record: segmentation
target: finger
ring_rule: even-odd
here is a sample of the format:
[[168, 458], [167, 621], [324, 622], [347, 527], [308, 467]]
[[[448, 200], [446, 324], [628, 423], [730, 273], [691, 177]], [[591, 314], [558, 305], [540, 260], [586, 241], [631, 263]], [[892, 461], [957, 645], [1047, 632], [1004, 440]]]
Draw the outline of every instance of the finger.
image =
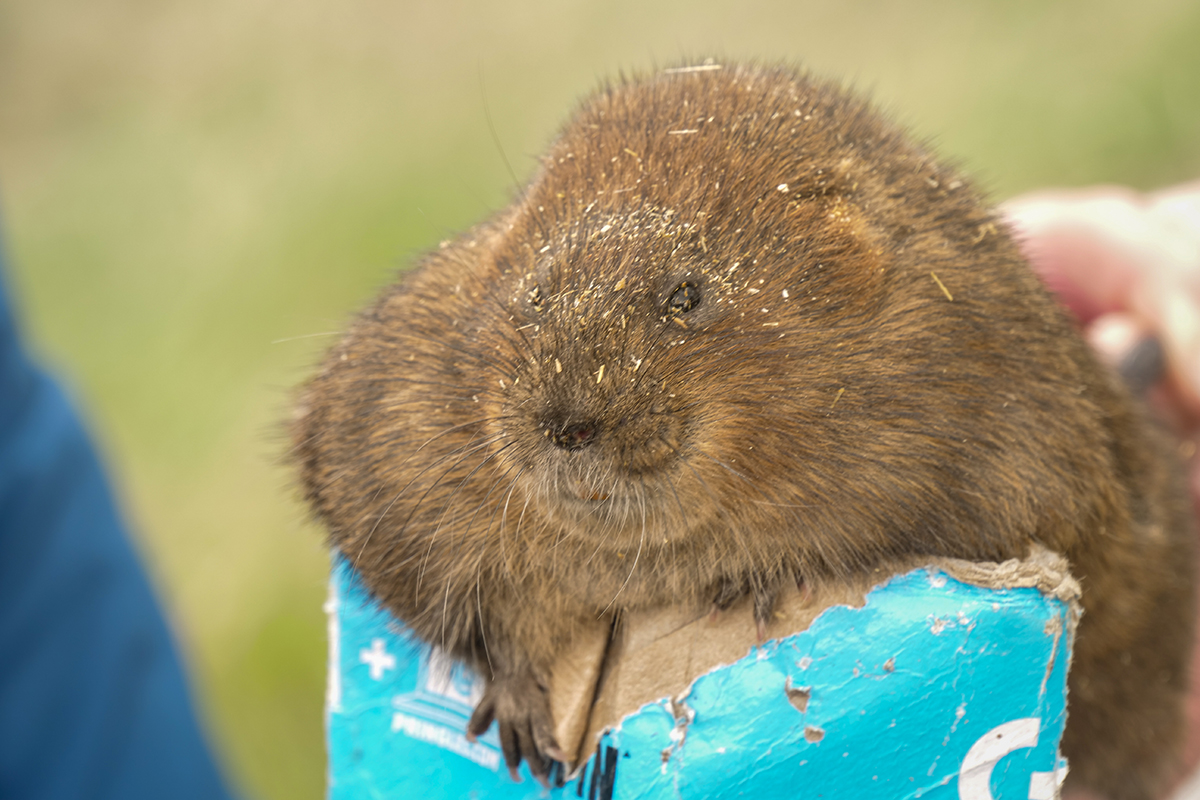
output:
[[1166, 356], [1158, 337], [1148, 336], [1139, 340], [1125, 355], [1118, 364], [1117, 371], [1133, 394], [1140, 396], [1162, 379], [1166, 372]]
[[1085, 337], [1094, 351], [1106, 365], [1116, 370], [1142, 340], [1152, 335], [1151, 329], [1135, 316], [1126, 312], [1117, 312], [1098, 316], [1085, 330]]
[[518, 740], [522, 754], [528, 764], [532, 774], [541, 784], [546, 785], [549, 771], [549, 765], [537, 748], [529, 721], [526, 721], [519, 731]]
[[[1119, 373], [1133, 393], [1144, 396], [1159, 418], [1180, 438], [1182, 447], [1200, 431], [1200, 410], [1190, 400], [1186, 389], [1181, 387], [1177, 376], [1163, 373], [1164, 348], [1149, 345], [1156, 337], [1153, 331], [1139, 319], [1128, 313], [1115, 313], [1100, 316], [1085, 331], [1086, 338], [1101, 360]], [[1189, 459], [1192, 453], [1185, 448], [1180, 453]]]
[[1145, 304], [1161, 319], [1161, 335], [1171, 372], [1180, 391], [1182, 399], [1193, 412], [1200, 412], [1200, 307], [1194, 298], [1171, 287], [1160, 285], [1150, 292]]
[[742, 582], [737, 582], [723, 577], [718, 583], [716, 596], [714, 599], [714, 609], [721, 611], [726, 611], [740, 598], [746, 594], [746, 588]]
[[1134, 394], [1141, 395], [1164, 377], [1166, 368], [1164, 351], [1154, 332], [1134, 315], [1124, 312], [1116, 312], [1100, 316], [1087, 327], [1085, 335], [1089, 344], [1102, 361], [1119, 374]]
[[522, 780], [517, 770], [521, 760], [521, 752], [516, 731], [511, 723], [501, 721], [498, 726], [501, 747], [510, 775], [514, 781], [520, 783]]
[[1022, 196], [1000, 206], [1023, 253], [1051, 290], [1085, 323], [1102, 314], [1129, 308], [1134, 289], [1155, 271], [1162, 259], [1158, 256], [1159, 240], [1148, 214], [1146, 198], [1129, 190], [1112, 187], [1098, 187], [1090, 190], [1045, 192]]
[[485, 696], [476, 707], [468, 722], [466, 736], [472, 743], [479, 736], [483, 735], [490, 726], [494, 718], [495, 703], [490, 696]]
[[1023, 196], [1003, 206], [1026, 258], [1084, 323], [1113, 311], [1130, 311], [1155, 331], [1162, 343], [1174, 382], [1179, 386], [1182, 399], [1192, 409], [1200, 412], [1200, 182], [1154, 195], [1143, 195], [1109, 186], [1074, 192], [1054, 192]]

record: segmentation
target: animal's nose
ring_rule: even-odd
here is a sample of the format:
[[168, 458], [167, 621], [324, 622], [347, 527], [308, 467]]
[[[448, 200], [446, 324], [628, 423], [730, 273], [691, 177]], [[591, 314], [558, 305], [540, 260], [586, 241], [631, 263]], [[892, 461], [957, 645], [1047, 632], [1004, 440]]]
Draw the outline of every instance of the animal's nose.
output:
[[579, 450], [593, 443], [597, 437], [599, 426], [593, 421], [567, 425], [560, 427], [556, 426], [550, 429], [550, 437], [555, 445], [569, 451]]

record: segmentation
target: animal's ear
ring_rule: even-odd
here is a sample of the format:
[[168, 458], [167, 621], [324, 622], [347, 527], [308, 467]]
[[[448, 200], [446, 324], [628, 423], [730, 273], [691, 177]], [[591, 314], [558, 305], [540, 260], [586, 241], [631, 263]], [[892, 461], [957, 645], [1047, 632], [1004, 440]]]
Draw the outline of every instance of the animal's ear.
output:
[[847, 186], [845, 192], [827, 186], [820, 194], [804, 195], [786, 200], [778, 212], [778, 229], [793, 231], [798, 239], [795, 243], [804, 253], [816, 272], [809, 277], [821, 284], [826, 280], [853, 280], [854, 287], [843, 287], [849, 296], [862, 300], [874, 295], [874, 291], [884, 278], [894, 250], [893, 232], [863, 207], [853, 186]]
[[888, 276], [888, 266], [892, 261], [894, 245], [889, 240], [889, 231], [863, 209], [853, 194], [832, 193], [822, 198], [820, 202], [825, 244], [823, 257], [840, 264], [839, 276], [848, 283], [849, 296], [861, 303], [881, 302], [882, 288]]
[[821, 169], [827, 177], [826, 183], [827, 189], [820, 195], [824, 203], [823, 210], [829, 229], [854, 244], [881, 264], [883, 256], [887, 250], [902, 244], [916, 232], [916, 228], [894, 214], [890, 204], [879, 200], [887, 196], [887, 191], [876, 175], [864, 170], [862, 160], [849, 155]]

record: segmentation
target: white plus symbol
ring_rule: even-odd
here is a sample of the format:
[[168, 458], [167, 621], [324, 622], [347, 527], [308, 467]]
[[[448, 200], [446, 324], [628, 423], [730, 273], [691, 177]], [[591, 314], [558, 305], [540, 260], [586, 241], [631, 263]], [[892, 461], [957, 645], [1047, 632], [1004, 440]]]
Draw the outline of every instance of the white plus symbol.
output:
[[385, 669], [395, 669], [396, 661], [395, 656], [386, 652], [384, 640], [380, 638], [373, 638], [370, 649], [364, 648], [360, 650], [360, 662], [369, 665], [370, 671], [370, 677], [374, 680], [382, 679]]

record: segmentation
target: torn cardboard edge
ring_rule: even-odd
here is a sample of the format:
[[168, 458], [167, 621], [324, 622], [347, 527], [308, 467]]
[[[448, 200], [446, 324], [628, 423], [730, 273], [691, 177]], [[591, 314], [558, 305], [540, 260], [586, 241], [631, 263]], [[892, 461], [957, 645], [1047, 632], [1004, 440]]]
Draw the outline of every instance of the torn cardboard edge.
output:
[[[559, 745], [575, 765], [588, 758], [603, 733], [647, 704], [668, 698], [675, 703], [683, 702], [698, 678], [746, 656], [760, 643], [749, 597], [716, 616], [708, 609], [665, 607], [624, 612], [615, 626], [610, 620], [597, 620], [554, 665], [550, 681], [550, 699]], [[1068, 605], [1068, 633], [1072, 635], [1080, 613], [1080, 584], [1071, 576], [1066, 559], [1036, 544], [1026, 558], [998, 562], [975, 562], [946, 558], [910, 557], [846, 581], [828, 581], [806, 586], [805, 591], [790, 585], [778, 599], [766, 632], [768, 641], [806, 631], [821, 614], [834, 606], [864, 607], [868, 593], [895, 578], [921, 568], [942, 571], [958, 581], [991, 590], [1033, 588]]]

